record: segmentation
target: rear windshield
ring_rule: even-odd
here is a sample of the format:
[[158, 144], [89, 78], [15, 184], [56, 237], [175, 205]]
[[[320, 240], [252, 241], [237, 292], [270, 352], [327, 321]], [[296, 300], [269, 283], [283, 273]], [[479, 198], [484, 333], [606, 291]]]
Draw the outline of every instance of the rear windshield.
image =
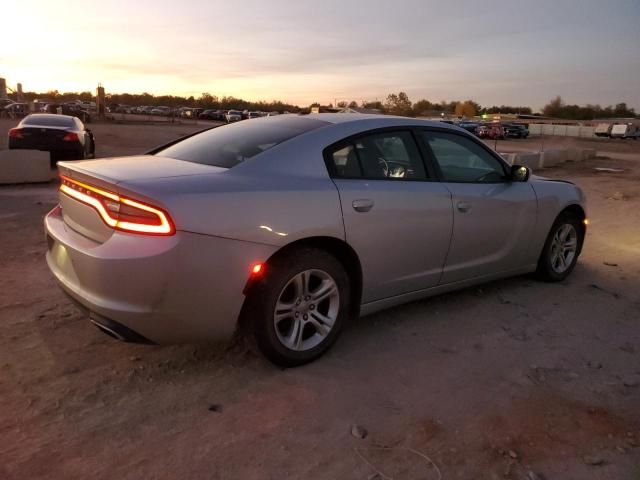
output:
[[28, 116], [21, 122], [25, 125], [57, 126], [62, 127], [71, 127], [75, 126], [74, 122], [72, 117], [50, 114], [52, 115], [32, 115]]
[[258, 119], [250, 122], [244, 121], [211, 129], [188, 138], [155, 153], [155, 155], [226, 168], [230, 168], [244, 161], [296, 136], [329, 124], [325, 121], [297, 116]]

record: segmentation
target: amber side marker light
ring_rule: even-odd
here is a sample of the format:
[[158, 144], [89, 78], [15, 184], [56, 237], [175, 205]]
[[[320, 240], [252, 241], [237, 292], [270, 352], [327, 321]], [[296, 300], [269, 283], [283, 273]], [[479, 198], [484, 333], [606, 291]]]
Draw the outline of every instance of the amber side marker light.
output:
[[261, 274], [262, 273], [264, 268], [264, 264], [260, 263], [256, 263], [258, 264], [254, 264], [251, 269], [251, 272], [253, 276], [257, 276]]
[[586, 217], [583, 221], [584, 225], [589, 225], [590, 222], [589, 221]]
[[175, 228], [168, 214], [157, 207], [119, 195], [115, 193], [60, 175], [61, 182], [60, 191], [70, 197], [95, 209], [106, 225], [115, 229], [133, 233], [152, 235], [162, 235], [166, 236], [175, 234]]

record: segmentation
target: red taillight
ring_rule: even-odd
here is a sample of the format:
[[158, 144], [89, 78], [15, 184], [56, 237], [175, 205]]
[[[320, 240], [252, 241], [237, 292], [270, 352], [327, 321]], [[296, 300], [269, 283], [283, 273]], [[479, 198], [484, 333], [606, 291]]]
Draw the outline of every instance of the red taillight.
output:
[[76, 133], [72, 132], [67, 132], [64, 136], [62, 140], [65, 141], [78, 141], [79, 139], [78, 135]]
[[124, 197], [109, 191], [71, 179], [63, 175], [59, 175], [61, 179], [60, 191], [70, 197], [95, 209], [105, 223], [112, 228], [133, 233], [156, 235], [175, 235], [175, 228], [168, 214], [161, 209], [143, 202]]
[[23, 138], [22, 131], [22, 129], [20, 128], [13, 128], [9, 130], [8, 135], [11, 138]]

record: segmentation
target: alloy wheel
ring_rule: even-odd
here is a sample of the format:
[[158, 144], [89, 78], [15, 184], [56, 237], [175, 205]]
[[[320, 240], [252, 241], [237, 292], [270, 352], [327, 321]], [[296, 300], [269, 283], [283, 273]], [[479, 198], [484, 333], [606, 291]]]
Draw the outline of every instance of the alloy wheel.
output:
[[299, 273], [289, 280], [279, 295], [274, 312], [274, 326], [279, 341], [287, 348], [296, 351], [307, 351], [317, 346], [330, 334], [338, 317], [340, 306], [340, 299], [338, 287], [335, 281], [327, 272], [317, 269], [310, 269]]
[[566, 223], [560, 226], [556, 231], [553, 238], [550, 250], [550, 256], [551, 266], [554, 271], [559, 274], [563, 273], [571, 266], [577, 251], [577, 243], [578, 236], [575, 227], [571, 224]]

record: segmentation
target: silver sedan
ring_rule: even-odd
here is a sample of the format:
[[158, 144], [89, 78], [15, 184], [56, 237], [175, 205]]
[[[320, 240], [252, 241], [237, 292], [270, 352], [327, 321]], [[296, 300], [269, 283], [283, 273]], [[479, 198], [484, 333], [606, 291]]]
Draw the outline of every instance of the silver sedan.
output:
[[146, 155], [58, 164], [60, 175], [59, 204], [45, 219], [49, 247], [46, 260], [59, 284], [101, 330], [121, 340], [154, 343], [192, 342], [228, 339], [236, 332], [247, 333], [271, 362], [287, 366], [301, 365], [320, 356], [334, 343], [347, 319], [419, 299], [504, 277], [534, 272], [545, 281], [561, 281], [571, 273], [581, 252], [587, 224], [583, 191], [572, 183], [531, 176], [528, 168], [507, 165], [500, 156], [466, 131], [448, 124], [396, 117], [352, 114], [314, 114], [267, 117], [211, 129], [159, 148]]

